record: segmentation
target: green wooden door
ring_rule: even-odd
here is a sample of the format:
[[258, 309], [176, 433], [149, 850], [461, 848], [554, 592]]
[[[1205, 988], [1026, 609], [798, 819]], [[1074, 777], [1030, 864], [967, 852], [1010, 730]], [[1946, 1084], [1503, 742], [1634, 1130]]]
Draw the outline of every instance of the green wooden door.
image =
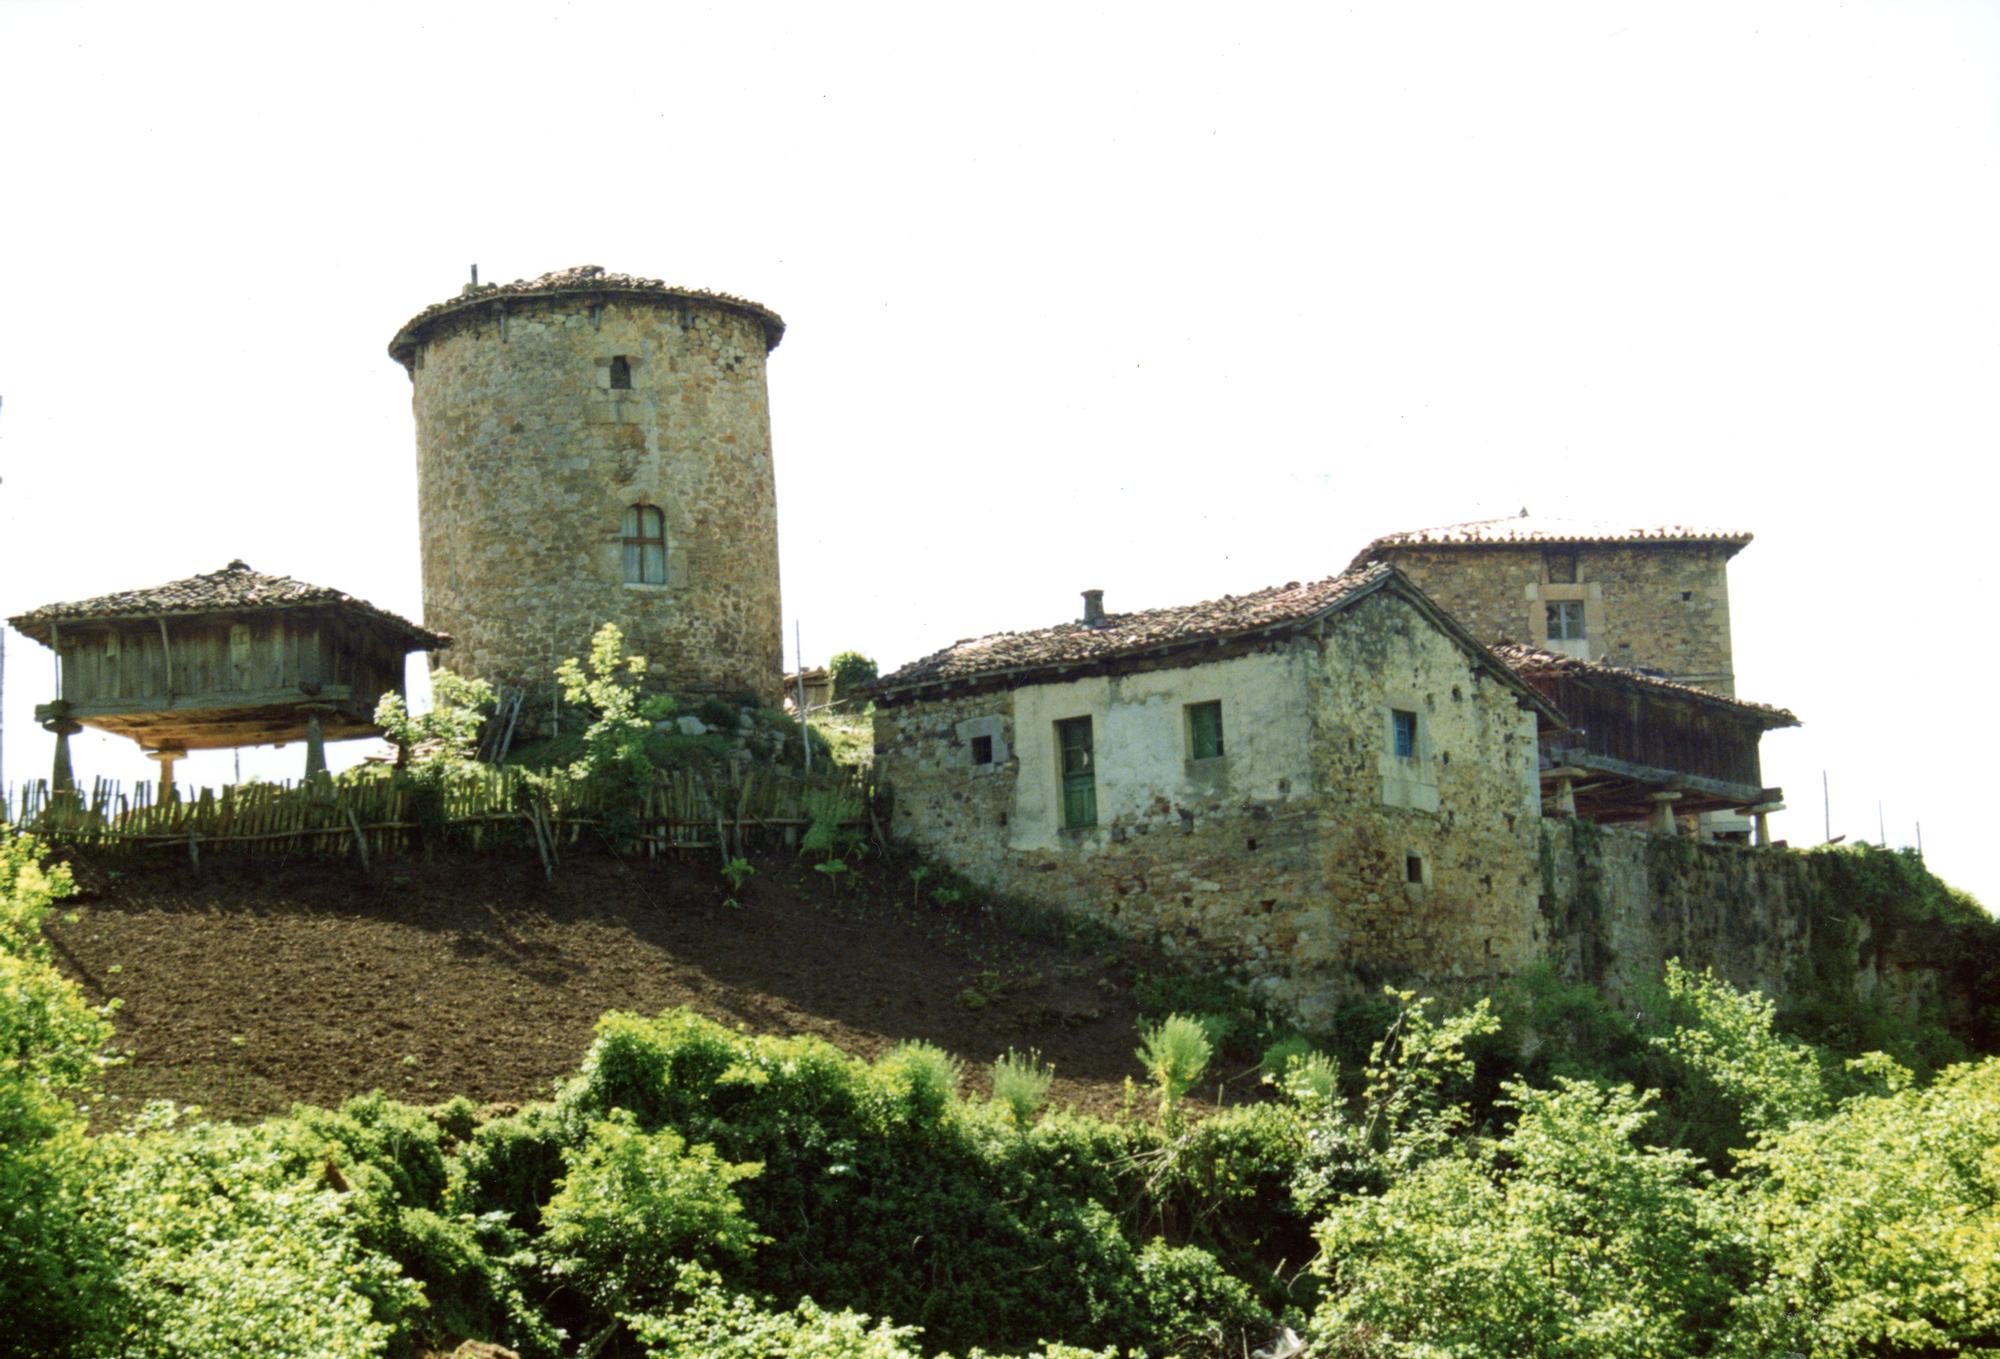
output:
[[1062, 783], [1062, 825], [1066, 828], [1090, 827], [1097, 824], [1092, 735], [1092, 722], [1088, 716], [1061, 721], [1056, 724]]

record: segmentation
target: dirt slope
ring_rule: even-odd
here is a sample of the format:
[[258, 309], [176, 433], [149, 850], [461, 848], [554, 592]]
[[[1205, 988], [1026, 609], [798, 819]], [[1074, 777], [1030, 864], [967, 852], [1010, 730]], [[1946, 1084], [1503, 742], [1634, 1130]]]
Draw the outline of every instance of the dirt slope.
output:
[[377, 863], [371, 874], [343, 861], [206, 862], [199, 877], [185, 864], [78, 863], [83, 894], [51, 929], [61, 964], [97, 998], [118, 997], [118, 1046], [130, 1059], [111, 1074], [112, 1121], [148, 1098], [198, 1104], [216, 1116], [251, 1117], [282, 1111], [296, 1100], [326, 1105], [374, 1088], [420, 1103], [460, 1094], [510, 1104], [543, 1097], [578, 1065], [599, 1014], [615, 1008], [650, 1013], [681, 1005], [761, 1033], [816, 1035], [869, 1057], [906, 1038], [932, 1041], [968, 1061], [968, 1089], [985, 1092], [984, 1066], [1008, 1047], [1038, 1047], [1058, 1071], [1053, 1101], [1105, 1113], [1121, 1108], [1124, 1077], [1138, 1077], [1128, 955], [1063, 951], [998, 930], [974, 912], [915, 905], [902, 868], [874, 864], [842, 891], [792, 857], [762, 857], [732, 907], [712, 859], [678, 865], [575, 858], [547, 883], [537, 862], [484, 857]]

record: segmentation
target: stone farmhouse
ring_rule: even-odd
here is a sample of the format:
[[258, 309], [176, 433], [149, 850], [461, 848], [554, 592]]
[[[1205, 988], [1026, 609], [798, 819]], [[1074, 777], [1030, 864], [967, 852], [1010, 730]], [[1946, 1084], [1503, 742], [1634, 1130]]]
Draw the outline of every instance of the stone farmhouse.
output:
[[1514, 972], [1542, 953], [1535, 829], [1540, 816], [1537, 723], [1561, 724], [1561, 714], [1394, 567], [1376, 563], [1337, 577], [1177, 608], [1107, 614], [1094, 590], [1078, 623], [957, 643], [873, 684], [878, 771], [892, 790], [894, 833], [981, 882], [1160, 939], [1167, 947], [1245, 964], [1304, 1018], [1324, 1020], [1340, 977], [1476, 978]]
[[989, 887], [1068, 909], [1252, 973], [1301, 1019], [1318, 1021], [1351, 983], [1389, 979], [1441, 988], [1511, 973], [1548, 953], [1541, 827], [1545, 814], [1714, 839], [1765, 837], [1765, 817], [1782, 793], [1762, 785], [1758, 743], [1765, 731], [1798, 723], [1788, 711], [1734, 699], [1725, 565], [1749, 534], [1577, 525], [1526, 516], [1387, 536], [1369, 545], [1341, 577], [1175, 608], [1109, 615], [1091, 590], [1080, 622], [959, 642], [873, 684], [877, 768], [893, 796], [895, 833]]

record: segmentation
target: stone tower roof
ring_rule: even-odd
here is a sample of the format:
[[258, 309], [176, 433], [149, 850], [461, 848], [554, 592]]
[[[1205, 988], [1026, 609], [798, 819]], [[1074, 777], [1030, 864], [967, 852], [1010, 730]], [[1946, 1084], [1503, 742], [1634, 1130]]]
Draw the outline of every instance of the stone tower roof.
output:
[[1435, 548], [1517, 547], [1527, 545], [1587, 545], [1591, 544], [1712, 543], [1727, 546], [1731, 555], [1753, 540], [1748, 531], [1711, 529], [1678, 524], [1649, 524], [1615, 520], [1578, 520], [1531, 514], [1525, 509], [1520, 515], [1391, 533], [1372, 540], [1353, 560], [1352, 567], [1359, 567], [1378, 558], [1383, 550], [1402, 547]]
[[778, 346], [786, 327], [780, 315], [752, 301], [723, 293], [669, 286], [662, 281], [606, 271], [601, 266], [585, 265], [547, 273], [534, 279], [501, 284], [470, 284], [456, 297], [429, 306], [405, 323], [391, 340], [387, 352], [407, 369], [412, 369], [416, 348], [431, 332], [461, 316], [485, 314], [512, 299], [533, 299], [560, 296], [637, 299], [695, 304], [748, 317], [763, 328], [767, 352]]

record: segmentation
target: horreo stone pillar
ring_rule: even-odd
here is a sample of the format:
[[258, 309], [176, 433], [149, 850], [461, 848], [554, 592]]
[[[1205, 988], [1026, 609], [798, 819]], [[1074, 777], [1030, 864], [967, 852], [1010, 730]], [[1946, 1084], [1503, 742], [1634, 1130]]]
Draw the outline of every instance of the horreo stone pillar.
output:
[[51, 791], [57, 795], [74, 793], [76, 788], [68, 737], [82, 730], [82, 725], [69, 717], [69, 704], [61, 699], [47, 705], [48, 719], [43, 723], [44, 729], [55, 735], [56, 741], [51, 778]]
[[1675, 790], [1651, 793], [1650, 798], [1654, 805], [1648, 824], [1648, 830], [1654, 834], [1679, 835], [1680, 828], [1674, 812], [1674, 804], [1681, 799], [1682, 793]]
[[148, 758], [159, 763], [158, 790], [158, 801], [163, 804], [175, 800], [177, 795], [174, 768], [175, 763], [187, 757], [185, 749], [163, 747], [159, 749], [145, 752]]

